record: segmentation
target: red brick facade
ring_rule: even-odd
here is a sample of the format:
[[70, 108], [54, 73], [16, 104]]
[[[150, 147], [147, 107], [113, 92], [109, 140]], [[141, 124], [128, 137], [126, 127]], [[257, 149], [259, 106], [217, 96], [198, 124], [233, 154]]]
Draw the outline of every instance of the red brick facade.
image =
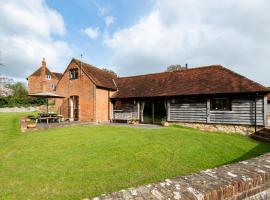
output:
[[28, 83], [28, 90], [29, 94], [45, 92], [54, 92], [54, 88], [57, 84], [60, 78], [61, 74], [52, 72], [47, 68], [45, 59], [43, 58], [42, 64], [40, 68], [32, 74], [31, 75], [27, 77]]
[[[61, 114], [66, 118], [70, 118], [74, 120], [85, 121], [102, 122], [106, 122], [110, 120], [110, 112], [111, 108], [110, 97], [112, 94], [111, 89], [106, 88], [102, 88], [96, 85], [86, 71], [81, 65], [78, 61], [72, 60], [65, 71], [57, 86], [56, 93], [66, 98], [62, 99], [57, 99], [56, 104], [60, 109]], [[75, 79], [71, 79], [70, 74], [72, 69], [78, 69], [78, 77]], [[74, 104], [74, 97], [76, 97], [77, 105]]]

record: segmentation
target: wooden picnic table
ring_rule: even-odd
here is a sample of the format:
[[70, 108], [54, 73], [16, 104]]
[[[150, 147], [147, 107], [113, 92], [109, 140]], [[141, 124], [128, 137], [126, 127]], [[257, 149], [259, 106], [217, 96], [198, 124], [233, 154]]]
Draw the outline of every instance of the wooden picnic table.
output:
[[58, 121], [56, 122], [60, 123], [62, 118], [63, 118], [63, 115], [51, 114], [47, 113], [49, 114], [40, 113], [42, 114], [39, 114], [39, 116], [35, 116], [30, 118], [36, 120], [36, 123], [44, 121], [46, 121], [47, 124], [51, 122], [53, 122]]

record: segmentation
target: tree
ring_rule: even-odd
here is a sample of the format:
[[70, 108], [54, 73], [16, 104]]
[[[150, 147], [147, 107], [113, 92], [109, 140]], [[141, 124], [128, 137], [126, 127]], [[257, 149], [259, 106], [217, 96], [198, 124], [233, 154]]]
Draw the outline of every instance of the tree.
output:
[[107, 72], [115, 77], [118, 77], [117, 73], [112, 70], [104, 68], [102, 70], [106, 72]]
[[187, 69], [188, 68], [180, 65], [171, 65], [169, 66], [168, 66], [166, 71], [169, 72], [175, 71], [179, 71]]
[[7, 78], [9, 77], [1, 76], [0, 77], [0, 97], [3, 97], [10, 96], [14, 93], [13, 92], [9, 87], [9, 85], [13, 83], [13, 79]]
[[23, 97], [27, 97], [28, 93], [28, 92], [25, 86], [22, 82], [17, 82], [13, 84], [8, 85], [10, 86], [9, 87], [13, 92], [13, 96], [16, 97], [22, 98]]

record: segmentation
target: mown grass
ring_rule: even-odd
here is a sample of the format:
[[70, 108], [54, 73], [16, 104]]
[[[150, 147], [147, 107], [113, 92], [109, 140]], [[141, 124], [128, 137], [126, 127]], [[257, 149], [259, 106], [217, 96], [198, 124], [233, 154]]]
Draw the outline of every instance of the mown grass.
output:
[[19, 117], [24, 114], [0, 114], [0, 199], [79, 199], [96, 196], [106, 192], [116, 191], [120, 189], [135, 186], [181, 175], [189, 174], [200, 170], [214, 167], [233, 162], [250, 158], [270, 151], [270, 146], [239, 135], [230, 135], [218, 133], [211, 133], [180, 127], [172, 127], [161, 129], [141, 129], [122, 127], [98, 126], [83, 126], [54, 129], [35, 132], [28, 134], [22, 134], [19, 130]]

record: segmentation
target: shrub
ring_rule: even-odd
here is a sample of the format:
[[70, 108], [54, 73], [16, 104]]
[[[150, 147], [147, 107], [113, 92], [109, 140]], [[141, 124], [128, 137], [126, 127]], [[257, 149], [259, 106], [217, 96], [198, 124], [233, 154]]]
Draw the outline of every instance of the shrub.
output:
[[22, 107], [33, 106], [37, 106], [46, 104], [46, 99], [42, 98], [38, 98], [22, 97], [9, 96], [7, 97], [0, 97], [0, 107]]

